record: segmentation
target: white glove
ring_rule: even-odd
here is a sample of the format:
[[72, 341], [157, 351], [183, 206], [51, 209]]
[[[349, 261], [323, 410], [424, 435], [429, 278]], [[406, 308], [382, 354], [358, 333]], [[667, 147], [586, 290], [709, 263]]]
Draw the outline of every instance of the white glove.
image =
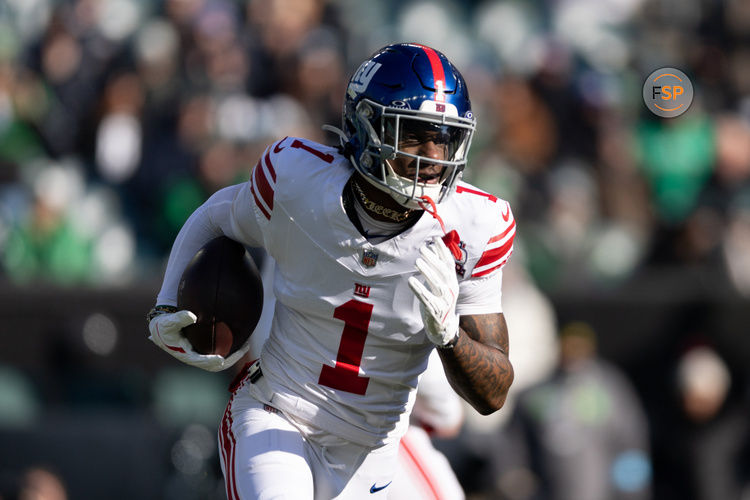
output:
[[154, 343], [168, 353], [184, 363], [212, 372], [220, 371], [231, 367], [246, 353], [250, 346], [249, 341], [241, 348], [227, 358], [217, 355], [205, 355], [195, 352], [187, 338], [181, 333], [181, 329], [198, 321], [195, 314], [187, 310], [169, 312], [168, 307], [158, 306], [150, 314], [149, 329], [151, 334], [148, 338]]
[[455, 312], [459, 289], [458, 280], [456, 275], [454, 258], [440, 237], [435, 237], [420, 248], [420, 256], [416, 261], [416, 266], [429, 286], [429, 290], [414, 276], [409, 278], [408, 283], [412, 291], [420, 302], [420, 310], [424, 325], [425, 332], [430, 340], [439, 347], [452, 347], [458, 337], [459, 331], [459, 317]]

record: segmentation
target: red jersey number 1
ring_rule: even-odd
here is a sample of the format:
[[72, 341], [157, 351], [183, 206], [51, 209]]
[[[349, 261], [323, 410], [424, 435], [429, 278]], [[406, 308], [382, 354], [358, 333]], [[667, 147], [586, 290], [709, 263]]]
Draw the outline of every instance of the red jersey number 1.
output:
[[323, 365], [318, 383], [336, 389], [360, 395], [365, 395], [369, 381], [369, 377], [358, 376], [365, 342], [372, 313], [373, 305], [352, 299], [333, 310], [335, 318], [345, 322], [335, 366]]

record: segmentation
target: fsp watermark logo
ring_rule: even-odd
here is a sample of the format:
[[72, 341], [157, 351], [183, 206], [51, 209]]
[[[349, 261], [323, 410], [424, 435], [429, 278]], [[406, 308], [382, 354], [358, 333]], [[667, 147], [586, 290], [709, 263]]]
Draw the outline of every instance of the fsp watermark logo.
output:
[[689, 107], [693, 99], [693, 89], [692, 84], [686, 75], [681, 71], [674, 68], [661, 68], [650, 74], [643, 85], [643, 98], [647, 108], [655, 114], [661, 117], [668, 118], [676, 117], [684, 113]]

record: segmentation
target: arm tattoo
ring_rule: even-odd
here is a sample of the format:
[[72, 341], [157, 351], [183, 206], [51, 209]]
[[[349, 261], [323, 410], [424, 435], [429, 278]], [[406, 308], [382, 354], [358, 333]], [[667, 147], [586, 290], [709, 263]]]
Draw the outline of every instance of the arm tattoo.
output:
[[502, 407], [514, 376], [512, 367], [508, 357], [509, 342], [506, 322], [502, 313], [492, 314], [461, 316], [460, 321], [461, 336], [453, 349], [438, 349], [448, 378], [454, 389], [475, 408], [482, 414], [489, 414]]

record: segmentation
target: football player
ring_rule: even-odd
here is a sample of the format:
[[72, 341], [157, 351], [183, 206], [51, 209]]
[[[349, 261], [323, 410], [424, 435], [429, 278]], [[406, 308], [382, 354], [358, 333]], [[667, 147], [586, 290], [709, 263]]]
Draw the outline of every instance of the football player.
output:
[[235, 385], [219, 428], [219, 442], [228, 498], [267, 498], [320, 499], [386, 496], [396, 468], [399, 441], [407, 428], [420, 374], [425, 370], [430, 353], [436, 349], [452, 387], [482, 415], [501, 409], [514, 375], [508, 356], [508, 332], [501, 305], [502, 268], [510, 257], [516, 225], [508, 203], [461, 181], [475, 124], [466, 84], [456, 67], [440, 52], [420, 44], [396, 44], [385, 47], [363, 62], [347, 84], [343, 113], [343, 130], [327, 127], [341, 136], [340, 147], [334, 148], [291, 136], [269, 145], [245, 183], [220, 190], [190, 216], [175, 240], [155, 307], [149, 315], [152, 341], [181, 361], [213, 372], [227, 368], [244, 354], [243, 349], [228, 357], [195, 354], [179, 330], [197, 319], [192, 312], [175, 308], [180, 274], [197, 250], [212, 238], [225, 235], [250, 247], [262, 246], [275, 259], [274, 294], [277, 300], [270, 334], [257, 361], [248, 366]]

